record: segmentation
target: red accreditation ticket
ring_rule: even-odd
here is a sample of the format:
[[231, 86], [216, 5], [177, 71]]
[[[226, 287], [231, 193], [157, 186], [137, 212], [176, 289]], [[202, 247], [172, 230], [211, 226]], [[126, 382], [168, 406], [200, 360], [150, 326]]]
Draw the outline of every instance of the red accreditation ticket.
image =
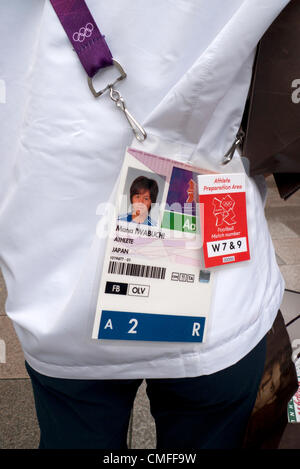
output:
[[233, 174], [198, 175], [198, 188], [200, 208], [200, 217], [204, 259], [205, 267], [211, 267], [250, 260], [250, 256], [248, 236], [246, 204], [245, 174], [241, 173]]

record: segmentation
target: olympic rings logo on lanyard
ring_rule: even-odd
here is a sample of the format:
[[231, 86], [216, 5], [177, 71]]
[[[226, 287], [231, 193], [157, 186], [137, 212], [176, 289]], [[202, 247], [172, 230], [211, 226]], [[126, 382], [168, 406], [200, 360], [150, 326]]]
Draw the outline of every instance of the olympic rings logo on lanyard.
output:
[[75, 32], [72, 37], [75, 42], [83, 42], [84, 40], [92, 35], [92, 31], [94, 30], [94, 27], [92, 23], [87, 23], [85, 27], [81, 27], [78, 32]]

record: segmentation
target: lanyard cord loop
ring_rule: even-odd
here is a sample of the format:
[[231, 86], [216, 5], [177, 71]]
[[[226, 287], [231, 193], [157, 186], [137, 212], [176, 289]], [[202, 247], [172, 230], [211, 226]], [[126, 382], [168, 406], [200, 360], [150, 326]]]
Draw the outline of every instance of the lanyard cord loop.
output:
[[[53, 7], [70, 41], [82, 64], [88, 76], [88, 84], [91, 91], [95, 97], [99, 97], [106, 91], [110, 90], [110, 97], [123, 112], [137, 140], [141, 142], [146, 139], [147, 135], [143, 128], [129, 112], [126, 107], [123, 99], [114, 88], [117, 82], [126, 78], [126, 73], [123, 68], [113, 57], [104, 37], [101, 33], [84, 0], [50, 0]], [[100, 91], [96, 91], [93, 85], [92, 79], [100, 69], [114, 65], [120, 73], [119, 77]]]

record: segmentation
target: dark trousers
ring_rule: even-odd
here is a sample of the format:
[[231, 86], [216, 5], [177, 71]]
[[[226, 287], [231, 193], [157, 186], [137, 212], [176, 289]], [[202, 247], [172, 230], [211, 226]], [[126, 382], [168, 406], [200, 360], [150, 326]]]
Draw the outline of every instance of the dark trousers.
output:
[[[147, 379], [147, 393], [150, 401], [151, 411], [156, 423], [157, 441], [157, 449], [178, 449], [185, 448], [194, 449], [211, 448], [220, 449], [241, 447], [247, 424], [253, 408], [264, 367], [266, 347], [265, 337], [248, 355], [232, 366], [213, 374], [190, 378], [168, 379]], [[37, 415], [41, 432], [40, 448], [58, 448], [126, 449], [127, 431], [135, 395], [143, 379], [127, 380], [78, 380], [47, 377], [36, 372], [26, 363], [27, 370], [32, 381]]]

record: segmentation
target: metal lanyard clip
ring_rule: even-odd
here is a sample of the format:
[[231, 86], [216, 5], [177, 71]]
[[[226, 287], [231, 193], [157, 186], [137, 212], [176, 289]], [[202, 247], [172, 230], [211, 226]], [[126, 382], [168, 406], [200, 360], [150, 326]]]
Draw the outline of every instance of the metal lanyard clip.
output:
[[116, 105], [120, 110], [124, 112], [126, 118], [130, 125], [135, 136], [138, 141], [143, 141], [145, 140], [147, 136], [146, 132], [143, 128], [130, 113], [127, 108], [125, 104], [125, 102], [121, 95], [119, 91], [114, 89], [113, 86], [110, 86], [110, 97], [116, 104]]
[[228, 164], [232, 159], [237, 148], [243, 141], [245, 134], [241, 129], [236, 136], [235, 140], [230, 148], [226, 153], [223, 158], [222, 163], [224, 165]]
[[110, 90], [110, 97], [116, 104], [117, 108], [123, 111], [124, 114], [131, 127], [134, 134], [137, 140], [141, 142], [145, 140], [147, 137], [146, 131], [144, 129], [129, 112], [121, 95], [114, 87], [117, 82], [126, 78], [126, 74], [122, 67], [117, 61], [113, 59], [113, 63], [120, 72], [120, 76], [112, 83], [107, 85], [106, 87], [99, 91], [96, 91], [93, 85], [92, 78], [88, 77], [88, 83], [91, 91], [95, 97], [101, 96], [105, 91]]

